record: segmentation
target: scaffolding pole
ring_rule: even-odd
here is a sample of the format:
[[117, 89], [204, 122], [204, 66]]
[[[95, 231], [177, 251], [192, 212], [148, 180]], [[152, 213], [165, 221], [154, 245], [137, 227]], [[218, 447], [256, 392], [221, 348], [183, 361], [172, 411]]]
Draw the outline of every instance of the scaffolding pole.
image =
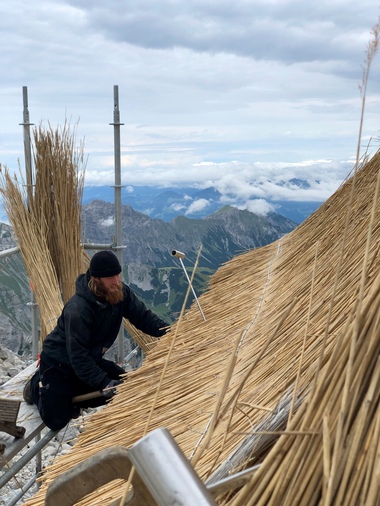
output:
[[[121, 207], [121, 159], [120, 136], [120, 126], [124, 125], [120, 122], [119, 99], [119, 93], [118, 86], [114, 84], [113, 91], [114, 99], [113, 122], [111, 124], [114, 128], [114, 160], [115, 174], [114, 197], [115, 230], [116, 236], [115, 240], [116, 246], [115, 245], [116, 254], [121, 266], [123, 266], [122, 243], [122, 230]], [[124, 326], [122, 322], [118, 335], [118, 343], [117, 362], [122, 363], [124, 359]]]
[[[27, 191], [28, 203], [32, 201], [33, 195], [33, 183], [32, 160], [30, 127], [34, 124], [30, 123], [28, 105], [28, 91], [27, 86], [23, 86], [22, 90], [23, 94], [23, 123], [20, 123], [23, 127], [24, 150]], [[38, 324], [38, 308], [33, 291], [31, 291], [31, 300], [29, 304], [31, 308], [32, 345], [32, 351], [33, 359], [37, 359], [39, 351]]]

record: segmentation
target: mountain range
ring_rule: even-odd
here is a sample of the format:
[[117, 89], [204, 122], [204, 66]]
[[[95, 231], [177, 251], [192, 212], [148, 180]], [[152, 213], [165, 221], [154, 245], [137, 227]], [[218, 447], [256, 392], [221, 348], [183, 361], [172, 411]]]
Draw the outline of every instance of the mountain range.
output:
[[[228, 203], [233, 206], [241, 209], [244, 208], [244, 201], [235, 196], [226, 194], [222, 195], [219, 191], [212, 187], [204, 189], [198, 189], [189, 187], [177, 188], [166, 188], [143, 186], [134, 186], [130, 185], [121, 188], [121, 202], [125, 205], [129, 205], [135, 210], [143, 213], [153, 218], [169, 221], [180, 215], [195, 219], [205, 217], [213, 213]], [[267, 200], [268, 204], [279, 214], [298, 224], [302, 222], [320, 206], [322, 202], [312, 201], [301, 201]], [[109, 186], [84, 186], [82, 204], [87, 204], [94, 200], [102, 200], [106, 202], [114, 202], [114, 188]], [[287, 183], [302, 189], [308, 188], [309, 184], [306, 180], [294, 178]]]
[[[154, 218], [135, 210], [130, 205], [122, 205], [121, 213], [123, 254], [123, 275], [125, 280], [139, 297], [156, 313], [168, 321], [174, 321], [180, 312], [188, 285], [187, 274], [190, 278], [199, 249], [201, 252], [193, 283], [194, 292], [199, 295], [207, 288], [210, 277], [220, 266], [235, 256], [253, 248], [261, 247], [274, 241], [295, 229], [297, 224], [283, 216], [273, 213], [263, 216], [229, 206], [222, 207], [210, 215], [199, 219], [193, 219], [183, 216], [177, 216], [169, 222]], [[0, 259], [0, 342], [8, 348], [20, 354], [29, 354], [31, 335], [29, 303], [30, 299], [29, 283], [19, 254]], [[114, 203], [98, 200], [93, 200], [82, 205], [82, 239], [85, 244], [110, 245], [114, 242]], [[3, 251], [16, 245], [16, 239], [10, 226], [0, 223], [0, 247]], [[185, 255], [181, 263], [172, 253], [174, 249], [180, 251]], [[191, 296], [187, 304], [191, 304], [195, 299]]]

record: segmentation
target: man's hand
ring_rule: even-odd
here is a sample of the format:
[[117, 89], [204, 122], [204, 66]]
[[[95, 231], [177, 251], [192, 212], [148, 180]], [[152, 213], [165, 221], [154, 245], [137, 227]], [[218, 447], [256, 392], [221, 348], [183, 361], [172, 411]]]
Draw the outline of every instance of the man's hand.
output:
[[111, 380], [103, 390], [101, 390], [101, 394], [105, 397], [107, 398], [111, 398], [116, 392], [116, 386], [122, 383], [121, 381], [117, 380]]

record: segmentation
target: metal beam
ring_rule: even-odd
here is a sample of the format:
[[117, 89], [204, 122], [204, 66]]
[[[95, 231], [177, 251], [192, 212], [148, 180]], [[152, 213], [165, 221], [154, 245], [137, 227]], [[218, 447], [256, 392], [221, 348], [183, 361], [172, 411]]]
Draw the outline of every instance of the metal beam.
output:
[[[119, 99], [118, 85], [114, 85], [114, 99], [113, 122], [111, 124], [114, 128], [114, 158], [115, 174], [114, 197], [115, 228], [116, 238], [116, 242], [115, 251], [121, 266], [123, 266], [122, 243], [122, 230], [121, 207], [121, 160], [120, 137], [120, 126], [124, 125], [120, 122]], [[118, 362], [122, 363], [124, 359], [124, 327], [122, 323], [119, 331], [118, 338]]]
[[[25, 165], [27, 188], [27, 195], [28, 205], [32, 201], [33, 195], [33, 181], [32, 158], [30, 128], [33, 124], [30, 121], [29, 117], [28, 100], [28, 91], [25, 85], [22, 89], [23, 93], [23, 122], [21, 125], [23, 126], [24, 146]], [[39, 352], [38, 321], [38, 308], [33, 291], [31, 291], [31, 301], [29, 304], [31, 308], [32, 345], [32, 351], [33, 359], [37, 359]]]

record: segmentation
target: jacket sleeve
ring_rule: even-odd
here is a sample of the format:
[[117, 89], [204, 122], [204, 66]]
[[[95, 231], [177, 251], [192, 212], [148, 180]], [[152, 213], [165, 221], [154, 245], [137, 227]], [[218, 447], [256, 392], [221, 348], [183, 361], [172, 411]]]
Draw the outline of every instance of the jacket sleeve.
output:
[[95, 390], [101, 390], [108, 384], [110, 380], [107, 375], [97, 364], [93, 356], [94, 351], [91, 344], [91, 330], [86, 318], [83, 314], [70, 311], [65, 316], [66, 347], [71, 365], [79, 378]]
[[130, 288], [126, 285], [123, 286], [126, 294], [124, 301], [123, 316], [129, 320], [135, 327], [145, 333], [154, 337], [160, 337], [165, 334], [169, 324], [160, 318], [145, 306], [143, 302], [139, 300]]

